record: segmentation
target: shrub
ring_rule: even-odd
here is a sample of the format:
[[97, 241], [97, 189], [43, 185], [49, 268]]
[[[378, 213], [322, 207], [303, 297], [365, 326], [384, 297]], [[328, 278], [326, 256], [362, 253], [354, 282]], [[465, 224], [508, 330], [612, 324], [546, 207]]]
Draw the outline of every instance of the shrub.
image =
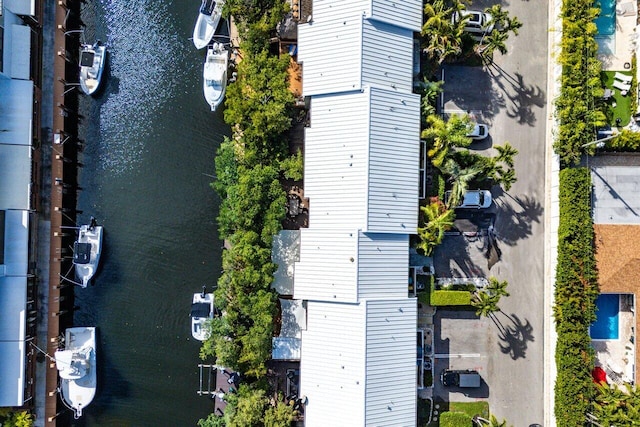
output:
[[619, 135], [612, 139], [608, 141], [606, 146], [608, 150], [615, 151], [639, 151], [640, 147], [640, 133], [635, 132], [627, 130], [623, 130]]
[[592, 140], [595, 135], [594, 129], [605, 124], [606, 117], [602, 110], [593, 107], [602, 96], [603, 91], [600, 82], [601, 63], [596, 58], [598, 47], [594, 37], [598, 30], [593, 21], [599, 10], [593, 7], [594, 0], [563, 0], [562, 12], [563, 24], [563, 34], [561, 42], [561, 52], [557, 60], [562, 65], [561, 86], [560, 93], [555, 102], [556, 116], [559, 122], [557, 136], [553, 147], [564, 165], [573, 165], [579, 162], [582, 151], [582, 145]]
[[589, 326], [595, 319], [595, 300], [598, 294], [597, 275], [593, 246], [594, 235], [591, 214], [591, 181], [589, 168], [576, 169], [565, 169], [560, 172], [560, 191], [559, 198], [560, 220], [558, 231], [558, 255], [557, 259], [554, 316], [556, 321], [557, 341], [556, 353], [557, 375], [555, 387], [555, 413], [558, 425], [570, 427], [582, 427], [591, 404], [595, 396], [595, 387], [590, 374], [594, 364], [589, 330]]

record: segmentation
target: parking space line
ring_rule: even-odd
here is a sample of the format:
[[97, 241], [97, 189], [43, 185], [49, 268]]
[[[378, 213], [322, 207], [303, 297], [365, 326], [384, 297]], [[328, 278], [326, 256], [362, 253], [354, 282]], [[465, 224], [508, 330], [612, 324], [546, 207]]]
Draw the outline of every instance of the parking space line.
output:
[[438, 359], [438, 358], [442, 359], [447, 358], [477, 358], [481, 357], [481, 354], [477, 353], [460, 353], [456, 354], [452, 353], [453, 354], [434, 354], [434, 358]]

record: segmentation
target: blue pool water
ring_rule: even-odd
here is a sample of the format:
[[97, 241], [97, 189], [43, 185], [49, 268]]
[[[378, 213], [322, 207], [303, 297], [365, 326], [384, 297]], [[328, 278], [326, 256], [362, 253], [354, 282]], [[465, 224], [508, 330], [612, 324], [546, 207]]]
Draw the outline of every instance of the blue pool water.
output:
[[597, 297], [596, 304], [597, 309], [596, 314], [597, 320], [590, 326], [590, 335], [592, 339], [610, 340], [619, 338], [619, 294], [602, 294]]
[[596, 0], [593, 5], [597, 7], [599, 6], [601, 10], [600, 16], [594, 20], [598, 30], [598, 35], [605, 36], [611, 35], [615, 33], [616, 21], [616, 14], [615, 10], [616, 4], [616, 0]]

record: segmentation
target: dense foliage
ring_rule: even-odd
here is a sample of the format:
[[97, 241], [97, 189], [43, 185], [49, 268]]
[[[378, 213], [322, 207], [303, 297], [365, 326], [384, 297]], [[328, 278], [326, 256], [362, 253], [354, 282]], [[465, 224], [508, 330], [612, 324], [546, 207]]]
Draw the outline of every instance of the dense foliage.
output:
[[13, 411], [9, 408], [0, 408], [0, 425], [4, 427], [30, 427], [34, 425], [34, 416], [26, 411]]
[[603, 91], [600, 80], [601, 64], [597, 57], [598, 46], [594, 37], [598, 30], [593, 20], [599, 12], [592, 0], [563, 0], [562, 14], [563, 22], [563, 31], [560, 54], [557, 59], [562, 66], [561, 84], [560, 93], [556, 100], [556, 114], [559, 125], [554, 148], [564, 165], [578, 165], [584, 145], [594, 139], [597, 128], [605, 124], [606, 117], [599, 103], [603, 95]]
[[289, 159], [286, 133], [291, 126], [293, 96], [288, 87], [288, 73], [289, 57], [280, 58], [270, 52], [268, 41], [289, 6], [283, 0], [227, 0], [224, 12], [233, 14], [243, 41], [240, 46], [242, 60], [238, 66], [238, 78], [227, 88], [225, 119], [233, 128], [233, 136], [222, 141], [215, 160], [216, 180], [212, 185], [222, 199], [218, 221], [221, 238], [225, 239], [227, 250], [223, 252], [222, 271], [215, 294], [215, 304], [219, 314], [209, 324], [210, 336], [202, 345], [200, 353], [202, 359], [213, 358], [216, 364], [242, 373], [242, 383], [236, 393], [226, 393], [224, 398], [227, 403], [224, 415], [212, 414], [198, 423], [201, 427], [238, 426], [288, 426], [294, 416], [293, 406], [270, 397], [271, 390], [266, 379], [266, 363], [271, 357], [271, 342], [277, 310], [277, 295], [270, 287], [277, 266], [271, 261], [271, 240], [281, 229], [286, 210], [286, 195], [281, 184], [282, 177], [298, 173], [300, 168], [297, 156]]
[[557, 260], [554, 314], [556, 323], [557, 339], [556, 357], [557, 373], [555, 388], [555, 413], [558, 425], [570, 427], [583, 426], [590, 406], [595, 396], [595, 387], [591, 377], [591, 372], [594, 366], [594, 357], [589, 334], [589, 326], [595, 319], [595, 300], [598, 294], [597, 275], [594, 252], [594, 234], [591, 213], [591, 181], [589, 168], [578, 168], [576, 169], [565, 169], [560, 172], [560, 193], [559, 197], [560, 221], [558, 229], [558, 255]]

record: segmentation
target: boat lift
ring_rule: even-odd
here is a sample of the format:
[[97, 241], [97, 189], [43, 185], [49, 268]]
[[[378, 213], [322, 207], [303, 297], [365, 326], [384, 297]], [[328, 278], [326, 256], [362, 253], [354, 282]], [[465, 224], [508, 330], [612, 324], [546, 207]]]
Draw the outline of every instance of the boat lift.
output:
[[[215, 387], [217, 370], [218, 369], [217, 365], [202, 364], [198, 364], [199, 372], [199, 389], [196, 393], [200, 396], [205, 395], [212, 395], [216, 393]], [[207, 386], [206, 390], [203, 389], [205, 374], [207, 379]], [[213, 378], [213, 384], [211, 383]]]

